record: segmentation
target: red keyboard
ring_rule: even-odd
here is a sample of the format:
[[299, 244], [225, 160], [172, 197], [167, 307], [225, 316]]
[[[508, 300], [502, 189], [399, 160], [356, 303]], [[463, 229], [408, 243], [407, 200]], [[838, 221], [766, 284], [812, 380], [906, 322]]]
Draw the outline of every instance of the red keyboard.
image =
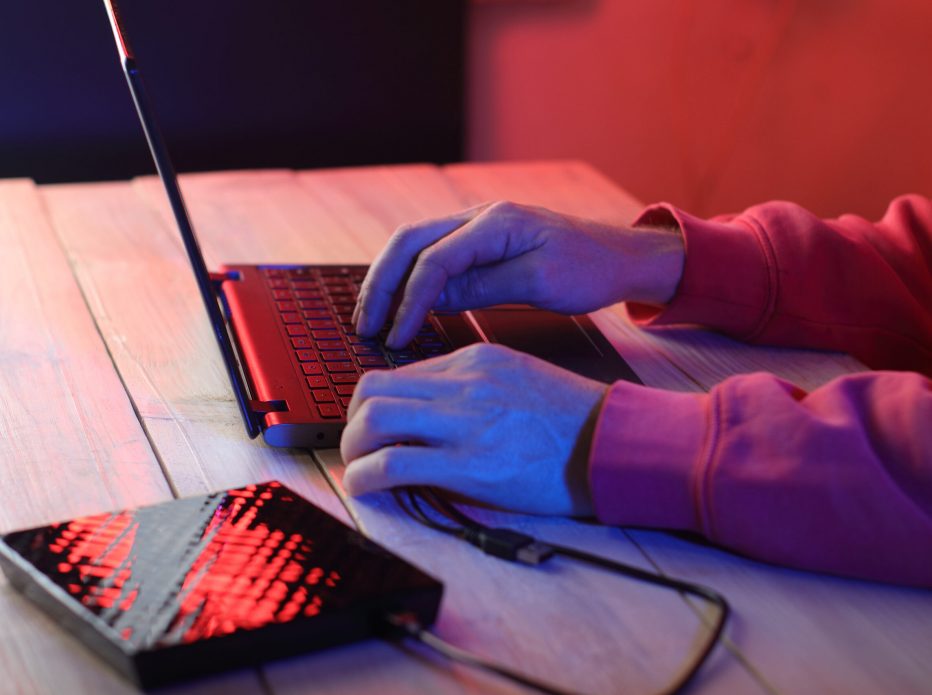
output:
[[376, 338], [363, 338], [355, 334], [352, 317], [361, 283], [365, 275], [365, 267], [312, 266], [263, 269], [281, 321], [291, 341], [293, 358], [305, 376], [307, 387], [322, 417], [335, 419], [344, 416], [360, 376], [370, 370], [392, 368], [450, 352], [450, 344], [429, 318], [421, 328], [412, 343], [400, 350], [389, 350], [384, 343], [390, 326], [385, 326]]

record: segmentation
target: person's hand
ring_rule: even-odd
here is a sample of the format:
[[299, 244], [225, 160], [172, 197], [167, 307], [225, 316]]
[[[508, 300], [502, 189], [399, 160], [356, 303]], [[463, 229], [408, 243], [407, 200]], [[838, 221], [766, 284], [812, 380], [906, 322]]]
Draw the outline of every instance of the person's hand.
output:
[[682, 273], [684, 250], [680, 233], [669, 229], [634, 229], [584, 220], [532, 207], [502, 202], [480, 206], [453, 216], [400, 227], [370, 269], [362, 285], [353, 320], [360, 336], [372, 336], [385, 324], [397, 294], [401, 297], [387, 344], [396, 350], [410, 342], [430, 309], [457, 311], [506, 303], [523, 303], [563, 313], [585, 313], [626, 299], [661, 304], [671, 299]]
[[524, 512], [560, 515], [590, 515], [593, 510], [587, 479], [587, 457], [596, 415], [607, 386], [553, 366], [539, 359], [502, 346], [479, 343], [450, 354], [394, 370], [368, 372], [358, 384], [348, 411], [348, 424], [342, 436], [341, 453], [348, 466], [343, 479], [344, 488], [353, 495], [405, 485], [429, 485], [460, 493], [476, 500]]

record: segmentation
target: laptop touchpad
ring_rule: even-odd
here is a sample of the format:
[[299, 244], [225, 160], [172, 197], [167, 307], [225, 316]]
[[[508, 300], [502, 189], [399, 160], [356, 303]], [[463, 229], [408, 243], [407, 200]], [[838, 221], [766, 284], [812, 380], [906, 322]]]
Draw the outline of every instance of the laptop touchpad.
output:
[[471, 312], [489, 340], [533, 355], [587, 377], [608, 383], [621, 379], [641, 383], [630, 367], [618, 354], [610, 343], [587, 316], [567, 316], [516, 305], [509, 305]]

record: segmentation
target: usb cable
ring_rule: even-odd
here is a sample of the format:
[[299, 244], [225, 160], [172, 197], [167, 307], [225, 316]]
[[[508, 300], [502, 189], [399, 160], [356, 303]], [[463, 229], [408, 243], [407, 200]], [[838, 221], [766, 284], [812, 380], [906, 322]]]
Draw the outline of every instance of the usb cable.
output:
[[[415, 520], [433, 529], [462, 539], [489, 555], [507, 561], [534, 566], [561, 557], [580, 562], [630, 578], [699, 598], [717, 607], [717, 614], [713, 623], [708, 626], [708, 634], [700, 650], [673, 682], [661, 691], [660, 695], [673, 695], [681, 692], [701, 668], [720, 639], [730, 612], [729, 604], [723, 596], [709, 587], [655, 573], [569, 547], [543, 542], [529, 535], [505, 528], [489, 527], [468, 516], [431, 488], [420, 487], [394, 491], [395, 498], [401, 508]], [[414, 639], [448, 658], [498, 675], [530, 688], [553, 695], [571, 695], [570, 691], [537, 680], [477, 656], [443, 640], [427, 630], [409, 613], [391, 614], [385, 618], [390, 634]]]

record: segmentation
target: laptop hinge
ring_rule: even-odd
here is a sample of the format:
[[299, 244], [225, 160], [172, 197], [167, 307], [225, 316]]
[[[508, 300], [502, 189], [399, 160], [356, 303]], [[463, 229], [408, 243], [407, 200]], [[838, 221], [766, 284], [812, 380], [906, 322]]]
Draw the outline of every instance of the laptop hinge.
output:
[[242, 280], [242, 276], [239, 272], [233, 271], [228, 271], [224, 272], [210, 272], [208, 273], [210, 281], [216, 286], [218, 286], [226, 281], [238, 281]]
[[266, 401], [251, 399], [249, 402], [249, 406], [253, 413], [260, 415], [266, 414], [272, 412], [284, 412], [288, 411], [287, 402], [283, 400], [274, 400]]

